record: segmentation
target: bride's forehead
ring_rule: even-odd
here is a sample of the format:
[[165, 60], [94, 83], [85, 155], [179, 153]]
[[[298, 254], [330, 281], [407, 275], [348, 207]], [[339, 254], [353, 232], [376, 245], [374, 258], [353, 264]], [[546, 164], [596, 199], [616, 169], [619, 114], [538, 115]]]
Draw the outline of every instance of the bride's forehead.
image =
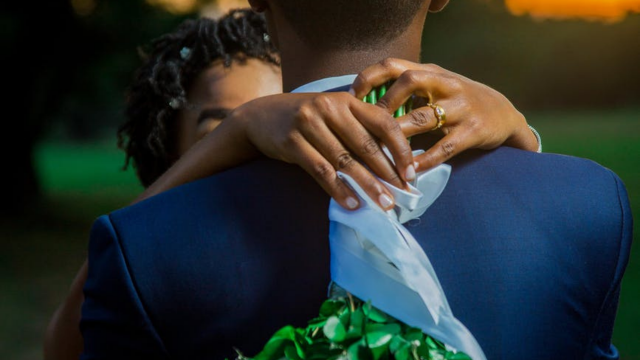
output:
[[238, 102], [237, 106], [256, 97], [268, 95], [282, 92], [280, 71], [278, 67], [257, 59], [248, 59], [242, 62], [234, 60], [228, 67], [221, 61], [214, 62], [197, 76], [189, 90], [188, 98], [192, 101], [213, 101], [233, 104]]

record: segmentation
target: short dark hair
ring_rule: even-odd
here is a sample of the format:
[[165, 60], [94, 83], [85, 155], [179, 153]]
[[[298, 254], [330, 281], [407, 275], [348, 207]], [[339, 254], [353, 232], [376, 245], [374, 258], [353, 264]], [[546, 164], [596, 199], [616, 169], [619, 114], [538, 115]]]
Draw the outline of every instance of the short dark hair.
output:
[[186, 20], [173, 32], [152, 40], [148, 46], [140, 51], [143, 62], [134, 74], [134, 78], [127, 91], [125, 102], [125, 113], [126, 121], [118, 130], [118, 146], [126, 152], [125, 170], [131, 160], [142, 185], [148, 187], [177, 160], [176, 151], [177, 139], [176, 135], [178, 110], [187, 104], [187, 90], [194, 79], [215, 60], [223, 60], [224, 67], [230, 67], [232, 60], [243, 61], [249, 58], [256, 58], [279, 66], [277, 51], [266, 35], [266, 23], [263, 16], [248, 9], [239, 9], [230, 12], [218, 20], [203, 18]]
[[329, 49], [340, 47], [348, 47], [355, 50], [367, 50], [375, 45], [393, 40], [405, 31], [416, 15], [425, 0], [278, 0], [286, 19], [294, 28], [301, 38], [320, 48]]

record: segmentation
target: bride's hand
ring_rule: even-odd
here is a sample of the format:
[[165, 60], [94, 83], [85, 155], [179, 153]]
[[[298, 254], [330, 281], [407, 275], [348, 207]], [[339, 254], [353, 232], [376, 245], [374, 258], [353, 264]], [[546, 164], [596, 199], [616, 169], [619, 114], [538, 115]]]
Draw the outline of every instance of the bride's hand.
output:
[[[330, 93], [315, 93], [281, 94], [256, 99], [234, 110], [225, 122], [241, 121], [247, 138], [261, 153], [272, 158], [299, 165], [315, 179], [329, 195], [345, 208], [354, 209], [359, 206], [358, 198], [349, 187], [338, 178], [337, 171], [343, 172], [354, 178], [371, 198], [384, 209], [393, 208], [393, 198], [385, 186], [373, 176], [363, 163], [384, 180], [400, 189], [416, 177], [410, 145], [394, 117], [380, 107], [365, 103], [345, 92]], [[386, 145], [395, 160], [395, 167], [381, 150], [380, 142]]]
[[[419, 171], [431, 168], [470, 148], [493, 149], [503, 144], [525, 150], [537, 151], [539, 145], [537, 138], [529, 128], [525, 118], [511, 103], [506, 97], [492, 88], [432, 64], [420, 64], [398, 59], [387, 59], [362, 71], [353, 83], [351, 91], [357, 98], [362, 98], [374, 88], [391, 80], [396, 80], [376, 105], [390, 114], [414, 94], [444, 109], [446, 114], [446, 121], [439, 130], [445, 135], [437, 143], [423, 154], [415, 158]], [[420, 107], [414, 106], [414, 110], [404, 116], [397, 119], [405, 135], [410, 136], [430, 131], [435, 128], [438, 122], [432, 107], [426, 106]]]

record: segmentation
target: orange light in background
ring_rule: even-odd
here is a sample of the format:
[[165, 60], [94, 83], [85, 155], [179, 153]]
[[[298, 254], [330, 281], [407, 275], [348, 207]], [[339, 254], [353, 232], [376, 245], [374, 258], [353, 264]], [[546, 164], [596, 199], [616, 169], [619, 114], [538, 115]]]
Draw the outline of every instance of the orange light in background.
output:
[[97, 4], [95, 0], [71, 0], [70, 2], [73, 9], [75, 13], [79, 16], [88, 16], [92, 14], [95, 9]]
[[522, 15], [527, 13], [536, 18], [580, 18], [612, 22], [622, 20], [630, 12], [640, 12], [640, 0], [505, 0], [508, 8], [514, 15]]
[[147, 3], [153, 6], [157, 6], [162, 8], [167, 11], [174, 14], [185, 14], [193, 11], [197, 8], [198, 2], [197, 0], [146, 0]]

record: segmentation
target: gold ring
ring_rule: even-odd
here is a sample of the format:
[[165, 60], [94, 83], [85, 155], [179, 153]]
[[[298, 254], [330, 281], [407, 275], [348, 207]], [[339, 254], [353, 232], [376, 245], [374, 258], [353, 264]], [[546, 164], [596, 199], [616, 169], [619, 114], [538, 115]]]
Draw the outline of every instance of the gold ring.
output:
[[430, 103], [428, 103], [427, 106], [431, 107], [434, 111], [435, 116], [438, 121], [436, 125], [431, 131], [433, 131], [439, 129], [445, 124], [446, 120], [446, 113], [444, 109], [440, 106], [436, 104]]

